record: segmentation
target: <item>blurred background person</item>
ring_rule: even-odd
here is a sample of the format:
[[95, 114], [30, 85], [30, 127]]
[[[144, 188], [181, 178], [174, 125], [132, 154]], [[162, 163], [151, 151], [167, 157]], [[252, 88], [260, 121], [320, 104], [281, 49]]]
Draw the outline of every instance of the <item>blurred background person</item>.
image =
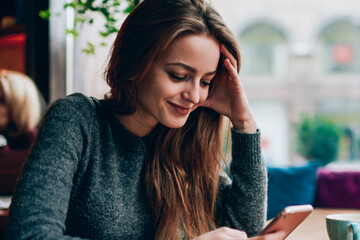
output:
[[34, 83], [29, 77], [19, 72], [1, 69], [0, 70], [0, 134], [6, 139], [7, 145], [10, 149], [29, 149], [35, 137], [42, 112], [44, 106], [44, 102], [42, 97]]

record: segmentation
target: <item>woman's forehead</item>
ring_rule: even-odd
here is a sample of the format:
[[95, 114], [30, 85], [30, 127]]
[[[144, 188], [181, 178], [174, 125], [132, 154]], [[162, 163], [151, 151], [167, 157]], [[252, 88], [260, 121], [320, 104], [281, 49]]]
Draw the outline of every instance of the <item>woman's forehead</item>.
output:
[[198, 65], [207, 66], [212, 69], [216, 69], [220, 56], [220, 45], [218, 41], [213, 37], [205, 34], [189, 34], [175, 39], [164, 52], [161, 56], [161, 61], [168, 62], [183, 62], [188, 63], [194, 65]]

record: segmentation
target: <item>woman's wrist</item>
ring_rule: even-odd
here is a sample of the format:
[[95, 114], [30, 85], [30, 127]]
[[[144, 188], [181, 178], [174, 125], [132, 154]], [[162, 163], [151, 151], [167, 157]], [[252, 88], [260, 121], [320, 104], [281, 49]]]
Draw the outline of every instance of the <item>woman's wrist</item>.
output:
[[245, 133], [256, 133], [258, 128], [257, 129], [257, 124], [255, 120], [254, 119], [251, 119], [247, 120], [237, 121], [231, 120], [234, 129], [240, 132]]

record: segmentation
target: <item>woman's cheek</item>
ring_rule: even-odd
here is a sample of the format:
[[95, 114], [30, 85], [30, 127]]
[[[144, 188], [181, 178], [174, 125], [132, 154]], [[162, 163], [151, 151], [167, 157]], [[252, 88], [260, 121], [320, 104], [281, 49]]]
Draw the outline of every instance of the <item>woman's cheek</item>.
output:
[[206, 88], [206, 91], [202, 91], [201, 95], [200, 104], [204, 102], [208, 97], [210, 95], [211, 91], [210, 86], [207, 90]]

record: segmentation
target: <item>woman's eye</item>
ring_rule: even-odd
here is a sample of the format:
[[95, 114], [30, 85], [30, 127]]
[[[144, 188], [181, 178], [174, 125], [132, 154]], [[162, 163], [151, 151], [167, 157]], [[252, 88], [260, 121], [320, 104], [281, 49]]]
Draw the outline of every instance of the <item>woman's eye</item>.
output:
[[180, 76], [173, 73], [168, 73], [171, 78], [177, 81], [183, 81], [187, 79], [189, 78], [186, 76]]
[[212, 85], [212, 81], [208, 82], [203, 80], [199, 82], [201, 83], [201, 85], [205, 87], [210, 87]]

